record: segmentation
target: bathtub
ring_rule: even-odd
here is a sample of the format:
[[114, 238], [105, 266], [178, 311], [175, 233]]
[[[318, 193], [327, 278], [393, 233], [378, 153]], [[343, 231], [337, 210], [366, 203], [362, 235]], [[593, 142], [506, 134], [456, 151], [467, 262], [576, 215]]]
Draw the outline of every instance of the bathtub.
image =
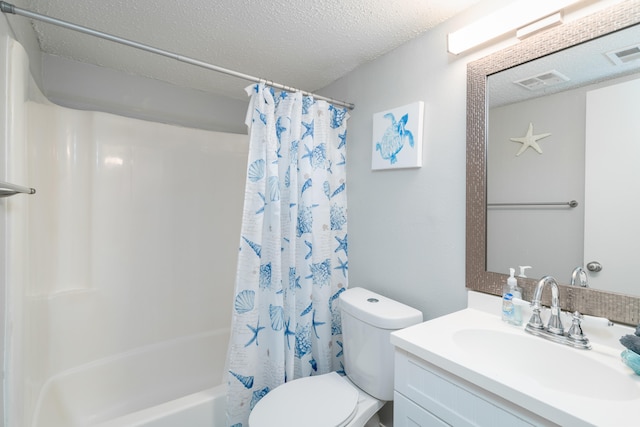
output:
[[98, 424], [96, 427], [177, 427], [181, 426], [196, 427], [225, 427], [225, 419], [226, 385], [220, 385], [213, 388], [206, 390], [149, 408]]
[[229, 333], [227, 329], [188, 336], [153, 344], [92, 362], [63, 372], [51, 378], [43, 387], [36, 406], [33, 427], [173, 427], [177, 426], [202, 427], [224, 427], [225, 415], [226, 386], [222, 382]]

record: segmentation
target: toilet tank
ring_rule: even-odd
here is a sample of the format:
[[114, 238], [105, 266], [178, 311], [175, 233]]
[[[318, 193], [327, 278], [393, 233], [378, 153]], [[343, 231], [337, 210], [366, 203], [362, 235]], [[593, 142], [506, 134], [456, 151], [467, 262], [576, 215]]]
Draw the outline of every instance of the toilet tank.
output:
[[361, 389], [378, 399], [388, 401], [393, 400], [394, 372], [394, 348], [390, 341], [390, 333], [397, 330], [422, 322], [423, 318], [421, 312], [413, 308], [365, 289], [361, 288], [352, 288], [343, 292], [340, 296], [340, 303], [342, 327], [343, 349], [345, 371], [350, 380]]

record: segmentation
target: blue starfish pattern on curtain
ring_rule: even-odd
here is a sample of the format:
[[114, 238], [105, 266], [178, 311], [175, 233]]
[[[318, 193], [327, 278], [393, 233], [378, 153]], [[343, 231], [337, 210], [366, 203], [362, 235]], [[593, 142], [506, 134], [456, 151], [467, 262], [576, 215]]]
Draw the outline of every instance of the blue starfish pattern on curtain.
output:
[[346, 135], [347, 110], [297, 93], [278, 92], [259, 83], [246, 88], [251, 98], [247, 116], [250, 144], [241, 235], [233, 307], [232, 329], [227, 362], [228, 372], [227, 426], [246, 427], [250, 410], [270, 391], [286, 382], [297, 378], [337, 371], [343, 374], [341, 324], [337, 297], [348, 287], [348, 255], [346, 180]]

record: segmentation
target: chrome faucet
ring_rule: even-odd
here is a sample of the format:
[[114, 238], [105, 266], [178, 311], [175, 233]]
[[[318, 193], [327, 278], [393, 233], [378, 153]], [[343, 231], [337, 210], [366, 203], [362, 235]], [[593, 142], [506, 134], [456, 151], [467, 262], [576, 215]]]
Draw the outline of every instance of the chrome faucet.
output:
[[587, 273], [586, 272], [583, 268], [579, 266], [574, 269], [571, 276], [571, 280], [570, 284], [573, 286], [588, 287]]
[[543, 289], [548, 283], [551, 287], [552, 296], [551, 303], [551, 315], [546, 330], [552, 334], [561, 335], [565, 332], [559, 315], [560, 311], [559, 294], [557, 281], [551, 276], [544, 276], [538, 283], [536, 287], [531, 305], [533, 313], [527, 325], [527, 329], [532, 328], [536, 330], [545, 330], [540, 314], [542, 307], [541, 302]]
[[[540, 336], [549, 340], [578, 348], [587, 349], [591, 348], [589, 341], [583, 333], [580, 324], [583, 317], [577, 312], [574, 313], [571, 327], [569, 333], [565, 333], [560, 316], [561, 310], [559, 299], [559, 290], [557, 282], [552, 276], [545, 276], [537, 283], [531, 305], [532, 311], [532, 315], [525, 328], [526, 331], [534, 335]], [[546, 285], [550, 285], [552, 294], [551, 301], [551, 314], [546, 327], [544, 325], [540, 315], [542, 308], [541, 300], [543, 291]]]

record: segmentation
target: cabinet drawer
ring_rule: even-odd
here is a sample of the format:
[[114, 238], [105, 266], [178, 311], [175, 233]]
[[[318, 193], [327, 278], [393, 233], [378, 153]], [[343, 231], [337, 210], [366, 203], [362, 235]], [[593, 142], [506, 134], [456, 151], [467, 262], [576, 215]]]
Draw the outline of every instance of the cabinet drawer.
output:
[[395, 390], [448, 424], [456, 426], [504, 426], [513, 427], [543, 425], [548, 424], [534, 414], [512, 404], [501, 398], [483, 390], [401, 350], [397, 350], [395, 361]]
[[448, 427], [448, 425], [424, 409], [420, 407], [396, 391], [394, 397], [394, 418], [393, 423], [394, 427]]

